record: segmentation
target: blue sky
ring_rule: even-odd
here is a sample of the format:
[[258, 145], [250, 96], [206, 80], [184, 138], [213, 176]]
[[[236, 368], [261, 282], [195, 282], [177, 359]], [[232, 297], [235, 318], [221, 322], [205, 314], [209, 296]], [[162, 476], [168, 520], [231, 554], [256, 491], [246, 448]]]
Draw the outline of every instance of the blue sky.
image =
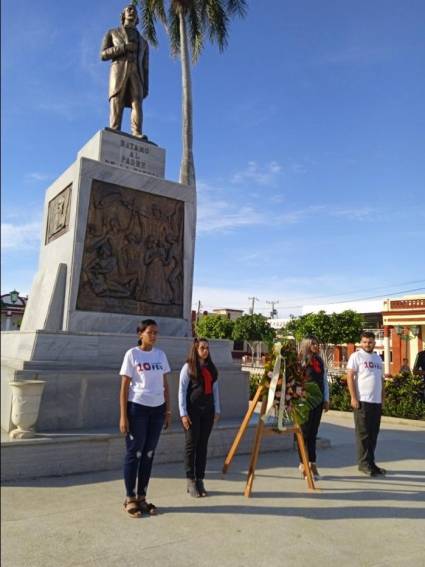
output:
[[[215, 46], [208, 46], [193, 72], [194, 118], [194, 149], [198, 187], [198, 217], [193, 304], [200, 300], [204, 309], [219, 307], [248, 309], [248, 297], [257, 296], [256, 311], [266, 314], [273, 299], [281, 317], [298, 311], [300, 305], [369, 297], [425, 288], [425, 196], [425, 3], [421, 0], [358, 0], [250, 0], [247, 18], [231, 22], [229, 48], [221, 55]], [[28, 294], [37, 266], [43, 198], [48, 185], [73, 162], [78, 151], [96, 132], [108, 124], [107, 88], [109, 65], [98, 58], [103, 32], [117, 25], [124, 1], [76, 0], [67, 3], [54, 0], [4, 0], [2, 10], [2, 294], [14, 288]], [[170, 57], [166, 37], [161, 33], [159, 49], [151, 49], [150, 94], [144, 105], [146, 134], [167, 150], [166, 178], [177, 179], [180, 159], [180, 63]], [[128, 130], [129, 122], [126, 114], [123, 127]]]

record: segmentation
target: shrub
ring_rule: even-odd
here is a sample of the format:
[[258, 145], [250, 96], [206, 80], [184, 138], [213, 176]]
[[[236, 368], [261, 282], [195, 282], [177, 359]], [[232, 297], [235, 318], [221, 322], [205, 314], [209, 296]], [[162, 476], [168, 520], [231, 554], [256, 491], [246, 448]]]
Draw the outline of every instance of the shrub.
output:
[[416, 419], [425, 420], [425, 378], [411, 373], [402, 373], [385, 382], [385, 401], [382, 414], [386, 415], [411, 419]]
[[250, 399], [251, 401], [254, 397], [259, 385], [262, 383], [263, 379], [263, 374], [264, 373], [261, 372], [257, 373], [250, 373], [249, 387], [250, 389]]
[[[383, 408], [383, 415], [412, 419], [425, 420], [425, 382], [424, 377], [418, 376], [411, 374], [400, 374], [390, 379], [385, 381], [385, 400]], [[335, 377], [330, 384], [330, 405], [331, 409], [343, 411], [351, 411], [350, 397], [345, 376]]]
[[329, 384], [330, 404], [330, 409], [342, 411], [351, 411], [351, 398], [348, 389], [346, 377], [345, 375], [339, 376], [333, 378]]

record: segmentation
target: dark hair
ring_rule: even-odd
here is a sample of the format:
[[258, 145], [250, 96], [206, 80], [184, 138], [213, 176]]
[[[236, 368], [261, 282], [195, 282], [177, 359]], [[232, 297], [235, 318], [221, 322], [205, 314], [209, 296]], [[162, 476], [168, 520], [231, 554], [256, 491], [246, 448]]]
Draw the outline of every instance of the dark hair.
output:
[[365, 338], [371, 339], [375, 340], [375, 334], [371, 331], [363, 331], [360, 336], [360, 339], [364, 337]]
[[135, 9], [136, 11], [136, 18], [135, 25], [137, 26], [139, 22], [139, 19], [136, 6], [134, 4], [130, 4], [126, 6], [125, 6], [122, 11], [121, 14], [121, 24], [123, 25], [125, 21], [125, 10], [129, 7], [131, 7]]
[[[154, 326], [158, 326], [156, 321], [152, 319], [146, 319], [141, 322], [140, 326], [138, 326], [136, 331], [138, 335], [139, 335], [145, 331], [147, 327], [154, 325]], [[142, 343], [141, 339], [139, 339], [137, 344], [140, 346]]]
[[[208, 345], [208, 339], [204, 338], [194, 338], [187, 361], [189, 373], [191, 380], [198, 381], [201, 376], [201, 369], [199, 357], [198, 352], [198, 347], [200, 342], [206, 342]], [[208, 356], [205, 360], [205, 364], [207, 368], [210, 372], [212, 376], [214, 383], [217, 379], [218, 373], [217, 369], [212, 360], [210, 352], [209, 351]]]

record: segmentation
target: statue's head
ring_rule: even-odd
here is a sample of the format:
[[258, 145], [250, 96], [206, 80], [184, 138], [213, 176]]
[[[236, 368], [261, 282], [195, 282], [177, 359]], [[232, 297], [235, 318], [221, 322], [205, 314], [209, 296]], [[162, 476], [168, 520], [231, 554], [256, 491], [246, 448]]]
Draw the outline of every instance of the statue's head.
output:
[[128, 5], [122, 10], [121, 15], [121, 22], [124, 26], [124, 24], [126, 20], [135, 25], [139, 24], [139, 20], [137, 12], [137, 8], [132, 4]]

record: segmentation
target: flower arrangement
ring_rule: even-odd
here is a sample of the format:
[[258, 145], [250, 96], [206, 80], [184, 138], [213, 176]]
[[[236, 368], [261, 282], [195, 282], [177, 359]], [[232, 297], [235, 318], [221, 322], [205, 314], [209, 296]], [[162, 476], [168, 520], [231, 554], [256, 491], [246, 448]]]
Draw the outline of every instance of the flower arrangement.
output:
[[293, 341], [275, 342], [271, 354], [265, 365], [264, 372], [260, 383], [268, 388], [267, 408], [262, 420], [268, 422], [273, 413], [277, 419], [276, 429], [283, 431], [290, 424], [300, 425], [308, 419], [310, 409], [315, 407], [322, 402], [322, 394], [319, 387], [316, 383], [306, 381], [303, 368], [298, 359], [296, 347]]

